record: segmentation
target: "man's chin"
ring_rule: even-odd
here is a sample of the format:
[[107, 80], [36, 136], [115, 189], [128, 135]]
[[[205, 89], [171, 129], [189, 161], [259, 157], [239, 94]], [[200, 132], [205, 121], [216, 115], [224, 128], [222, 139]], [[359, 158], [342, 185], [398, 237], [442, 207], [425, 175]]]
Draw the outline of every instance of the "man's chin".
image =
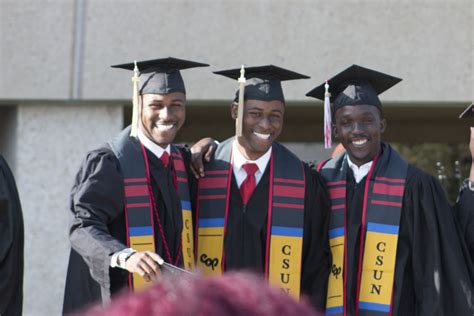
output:
[[163, 147], [164, 148], [168, 146], [168, 145], [173, 143], [175, 137], [153, 137], [152, 141], [159, 146]]
[[355, 163], [362, 165], [371, 161], [374, 159], [373, 155], [369, 154], [371, 153], [364, 154], [360, 154], [356, 153], [357, 154], [352, 153], [352, 155], [350, 155], [351, 160]]
[[272, 146], [272, 142], [268, 142], [270, 143], [260, 144], [253, 144], [252, 148], [254, 152], [261, 154], [263, 154], [267, 152], [270, 148]]

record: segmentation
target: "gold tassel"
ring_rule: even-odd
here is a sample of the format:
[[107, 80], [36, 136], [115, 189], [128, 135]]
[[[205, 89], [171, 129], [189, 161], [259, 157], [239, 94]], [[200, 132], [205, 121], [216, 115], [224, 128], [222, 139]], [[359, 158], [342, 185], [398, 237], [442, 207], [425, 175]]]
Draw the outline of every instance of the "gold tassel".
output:
[[243, 121], [244, 103], [244, 96], [246, 79], [245, 78], [245, 72], [244, 65], [241, 66], [240, 74], [240, 78], [238, 79], [239, 85], [239, 93], [238, 110], [236, 122], [236, 136], [238, 137], [242, 136]]
[[135, 137], [137, 137], [138, 124], [139, 116], [139, 107], [140, 109], [139, 102], [140, 104], [139, 95], [139, 70], [137, 66], [137, 62], [135, 61], [135, 65], [133, 73], [132, 82], [133, 86], [132, 107], [132, 120], [130, 136]]

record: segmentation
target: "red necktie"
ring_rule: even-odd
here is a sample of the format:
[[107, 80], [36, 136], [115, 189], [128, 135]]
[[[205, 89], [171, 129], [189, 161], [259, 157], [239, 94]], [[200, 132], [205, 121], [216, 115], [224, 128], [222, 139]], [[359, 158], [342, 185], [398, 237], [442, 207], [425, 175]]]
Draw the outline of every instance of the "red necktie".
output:
[[247, 163], [242, 165], [242, 167], [245, 171], [247, 174], [247, 176], [241, 185], [240, 190], [243, 202], [246, 205], [252, 194], [256, 186], [256, 182], [255, 173], [258, 169], [258, 168], [257, 164], [253, 163]]
[[169, 163], [169, 155], [165, 150], [163, 154], [162, 154], [161, 158], [160, 158], [165, 168], [167, 168]]

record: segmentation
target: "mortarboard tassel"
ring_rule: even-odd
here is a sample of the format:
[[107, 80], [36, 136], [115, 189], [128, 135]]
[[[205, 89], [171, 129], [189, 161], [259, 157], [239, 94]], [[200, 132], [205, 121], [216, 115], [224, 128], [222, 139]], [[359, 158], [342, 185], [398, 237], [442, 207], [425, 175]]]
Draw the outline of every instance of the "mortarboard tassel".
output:
[[132, 105], [132, 120], [130, 136], [135, 137], [137, 137], [138, 122], [139, 114], [139, 107], [140, 109], [139, 102], [139, 71], [137, 66], [137, 62], [135, 60], [135, 64], [133, 72], [134, 73], [132, 79], [133, 86]]
[[239, 86], [239, 91], [238, 110], [236, 122], [236, 137], [238, 137], [242, 136], [243, 115], [244, 109], [244, 100], [245, 84], [246, 82], [244, 65], [242, 65], [241, 68], [240, 73], [240, 77], [238, 78]]
[[328, 149], [332, 147], [332, 124], [331, 113], [330, 98], [331, 94], [329, 92], [329, 86], [328, 81], [326, 81], [325, 86], [324, 108], [324, 132], [325, 148]]

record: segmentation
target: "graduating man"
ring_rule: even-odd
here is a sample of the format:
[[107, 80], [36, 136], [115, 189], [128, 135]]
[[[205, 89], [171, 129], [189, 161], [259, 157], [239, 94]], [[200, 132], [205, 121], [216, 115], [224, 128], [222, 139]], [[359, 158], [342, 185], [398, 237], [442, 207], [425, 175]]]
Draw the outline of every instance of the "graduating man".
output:
[[22, 211], [17, 189], [15, 181], [11, 171], [3, 157], [0, 154], [0, 277], [0, 315], [7, 316], [16, 316], [22, 314], [23, 291], [23, 265], [24, 259], [23, 255], [24, 249], [24, 233]]
[[190, 270], [194, 268], [193, 229], [189, 189], [188, 168], [189, 155], [186, 150], [172, 145], [177, 133], [185, 121], [186, 90], [179, 70], [209, 65], [173, 58], [160, 59], [114, 66], [134, 71], [134, 112], [131, 126], [122, 131], [113, 141], [88, 153], [76, 177], [71, 194], [70, 210], [73, 217], [70, 227], [70, 238], [72, 249], [68, 271], [64, 303], [64, 312], [74, 311], [100, 299], [106, 303], [113, 294], [127, 287], [134, 289], [143, 287], [159, 275], [159, 266], [164, 262]]
[[350, 315], [472, 315], [472, 291], [465, 259], [450, 206], [439, 183], [431, 176], [404, 161], [395, 150], [380, 140], [386, 124], [378, 95], [398, 83], [400, 79], [372, 70], [354, 65], [328, 80], [329, 92], [323, 84], [310, 91], [307, 95], [323, 100], [331, 94], [334, 134], [344, 146], [347, 152], [320, 165], [320, 171], [327, 184], [332, 205], [329, 234], [333, 263], [329, 280], [327, 299], [327, 314]]
[[[276, 141], [282, 130], [285, 110], [285, 101], [280, 81], [309, 77], [271, 65], [245, 68], [246, 83], [243, 91], [238, 90], [231, 106], [231, 115], [242, 127], [241, 136], [231, 138], [219, 144], [213, 160], [205, 166], [205, 177], [200, 179], [198, 186], [196, 231], [197, 249], [197, 266], [206, 274], [220, 274], [225, 271], [245, 269], [265, 275], [271, 284], [278, 286], [295, 297], [299, 297], [301, 293], [309, 295], [317, 308], [323, 309], [325, 304], [326, 281], [328, 276], [330, 255], [327, 236], [328, 199], [320, 177], [287, 149]], [[238, 79], [240, 69], [214, 72], [233, 79]], [[243, 109], [242, 116], [238, 115], [239, 100]]]
[[[457, 203], [455, 207], [456, 214], [460, 225], [462, 235], [467, 244], [470, 254], [471, 261], [470, 264], [474, 271], [474, 193], [474, 127], [470, 127], [470, 142], [469, 147], [471, 155], [471, 165], [469, 178], [465, 179], [461, 188]], [[460, 116], [460, 118], [474, 118], [474, 104], [470, 104]]]

